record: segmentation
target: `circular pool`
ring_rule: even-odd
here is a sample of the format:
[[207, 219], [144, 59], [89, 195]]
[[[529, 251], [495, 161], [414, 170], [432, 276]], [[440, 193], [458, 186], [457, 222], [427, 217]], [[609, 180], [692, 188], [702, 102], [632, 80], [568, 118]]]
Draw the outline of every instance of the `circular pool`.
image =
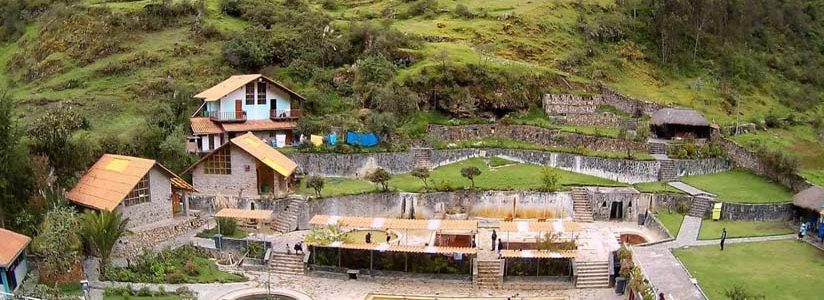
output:
[[626, 244], [633, 245], [642, 244], [648, 242], [646, 238], [643, 236], [639, 234], [633, 233], [621, 233], [620, 236], [620, 241], [622, 244]]

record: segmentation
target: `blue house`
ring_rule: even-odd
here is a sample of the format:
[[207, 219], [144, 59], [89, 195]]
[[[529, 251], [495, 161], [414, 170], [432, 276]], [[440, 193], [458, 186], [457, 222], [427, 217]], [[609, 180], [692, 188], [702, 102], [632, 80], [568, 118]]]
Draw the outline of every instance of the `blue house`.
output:
[[31, 241], [30, 237], [1, 228], [0, 229], [0, 264], [0, 284], [2, 284], [0, 291], [7, 293], [12, 293], [22, 282], [28, 271], [26, 249]]

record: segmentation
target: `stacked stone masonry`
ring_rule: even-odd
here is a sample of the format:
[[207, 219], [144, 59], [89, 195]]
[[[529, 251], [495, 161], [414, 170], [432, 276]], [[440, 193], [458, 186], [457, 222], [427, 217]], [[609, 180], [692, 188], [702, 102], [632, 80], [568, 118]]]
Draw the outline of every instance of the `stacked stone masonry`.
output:
[[650, 115], [664, 107], [663, 105], [647, 101], [630, 98], [614, 91], [602, 85], [600, 94], [588, 96], [561, 94], [548, 94], [544, 96], [543, 101], [545, 111], [548, 115], [593, 114], [599, 105], [609, 105], [627, 113], [634, 115]]
[[646, 151], [645, 143], [629, 140], [580, 134], [545, 128], [535, 126], [521, 125], [480, 124], [476, 125], [449, 126], [435, 125], [429, 125], [428, 135], [430, 139], [448, 143], [472, 140], [487, 137], [516, 140], [549, 147], [562, 147], [569, 148], [582, 147], [590, 150], [603, 151], [625, 151], [629, 149], [639, 151]]
[[558, 122], [562, 125], [583, 126], [607, 127], [616, 128], [624, 128], [632, 130], [635, 130], [637, 126], [637, 121], [625, 119], [610, 113], [594, 113], [592, 114], [574, 114], [561, 117], [558, 118]]
[[143, 249], [154, 247], [162, 243], [176, 238], [182, 235], [187, 234], [199, 228], [207, 223], [208, 219], [197, 217], [191, 217], [187, 218], [172, 220], [167, 224], [144, 230], [131, 233], [120, 239], [115, 247], [114, 255], [118, 257], [132, 258], [142, 253]]
[[728, 157], [734, 162], [736, 166], [751, 170], [756, 173], [767, 177], [775, 181], [780, 183], [789, 188], [794, 192], [799, 192], [811, 186], [804, 178], [796, 174], [788, 174], [781, 172], [772, 169], [755, 154], [734, 142], [727, 139], [721, 138], [717, 141], [724, 147]]

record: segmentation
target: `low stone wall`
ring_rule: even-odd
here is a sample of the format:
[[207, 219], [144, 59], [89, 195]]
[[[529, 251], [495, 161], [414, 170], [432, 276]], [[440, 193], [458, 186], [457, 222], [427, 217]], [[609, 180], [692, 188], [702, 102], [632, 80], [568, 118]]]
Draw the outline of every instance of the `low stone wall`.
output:
[[[795, 213], [794, 206], [790, 203], [768, 204], [745, 204], [724, 202], [722, 207], [721, 220], [763, 221], [784, 221], [793, 219]], [[706, 212], [705, 217], [711, 217], [711, 208]], [[712, 206], [717, 201], [710, 201]]]
[[610, 113], [595, 113], [591, 114], [573, 114], [558, 118], [559, 122], [564, 125], [583, 126], [612, 127], [625, 128], [635, 130], [637, 126], [637, 122], [633, 120], [627, 120]]
[[650, 115], [667, 106], [660, 104], [643, 100], [635, 99], [625, 96], [603, 85], [601, 87], [600, 100], [602, 104], [610, 105], [622, 111], [635, 115]]
[[543, 98], [543, 106], [547, 115], [570, 114], [591, 114], [595, 112], [600, 103], [600, 99], [593, 99], [593, 96], [588, 96], [564, 94], [546, 94]]
[[789, 188], [794, 192], [799, 192], [811, 186], [804, 178], [796, 174], [787, 174], [773, 170], [754, 153], [737, 144], [733, 141], [723, 138], [718, 139], [718, 141], [724, 148], [729, 158], [739, 167], [749, 169], [756, 173], [767, 177]]
[[407, 218], [429, 219], [436, 218], [443, 218], [446, 209], [457, 206], [464, 207], [469, 216], [475, 216], [493, 218], [503, 218], [512, 217], [512, 208], [515, 207], [515, 217], [522, 218], [567, 218], [572, 216], [572, 201], [569, 193], [563, 192], [554, 193], [532, 192], [498, 191], [459, 191], [455, 192], [413, 193], [375, 193], [317, 199], [308, 202], [307, 211], [300, 216], [300, 228], [309, 228], [308, 222], [312, 216], [320, 214], [331, 215], [370, 217]]
[[192, 217], [180, 220], [174, 220], [168, 224], [140, 231], [133, 232], [120, 239], [115, 246], [114, 256], [118, 257], [131, 258], [141, 254], [144, 248], [150, 248], [195, 230], [204, 225], [209, 221], [205, 218], [197, 217]]
[[447, 126], [437, 125], [430, 125], [428, 131], [429, 139], [445, 142], [455, 142], [464, 141], [487, 137], [501, 138], [517, 140], [550, 147], [565, 147], [569, 148], [582, 147], [592, 150], [603, 151], [625, 151], [629, 149], [640, 151], [646, 151], [646, 144], [635, 141], [573, 133], [533, 126], [523, 125], [480, 124], [476, 125]]
[[679, 202], [684, 202], [688, 210], [691, 206], [694, 198], [690, 195], [686, 194], [666, 193], [658, 193], [654, 194], [645, 194], [651, 196], [653, 201], [653, 206], [651, 210], [654, 212], [657, 210], [677, 211], [677, 207]]
[[287, 207], [290, 200], [288, 198], [276, 199], [261, 199], [258, 197], [238, 197], [235, 195], [210, 196], [204, 195], [199, 195], [190, 197], [190, 207], [191, 209], [200, 211], [201, 215], [214, 215], [220, 207], [227, 207], [243, 209], [251, 209], [253, 205], [255, 209], [281, 211]]
[[[571, 171], [627, 183], [649, 182], [659, 180], [659, 171], [661, 166], [659, 161], [645, 161], [591, 157], [564, 153], [557, 153], [533, 150], [491, 148], [487, 149], [466, 149], [433, 150], [431, 160], [433, 167], [441, 166], [476, 157], [488, 157], [497, 156], [520, 162], [545, 165]], [[340, 177], [355, 177], [363, 175], [373, 168], [382, 167], [392, 173], [401, 173], [410, 172], [414, 166], [414, 155], [410, 152], [396, 152], [391, 153], [357, 154], [307, 153], [294, 153], [288, 154], [305, 174]], [[698, 160], [674, 160], [679, 174], [695, 175], [722, 172], [730, 169], [730, 164], [721, 159], [702, 159]]]

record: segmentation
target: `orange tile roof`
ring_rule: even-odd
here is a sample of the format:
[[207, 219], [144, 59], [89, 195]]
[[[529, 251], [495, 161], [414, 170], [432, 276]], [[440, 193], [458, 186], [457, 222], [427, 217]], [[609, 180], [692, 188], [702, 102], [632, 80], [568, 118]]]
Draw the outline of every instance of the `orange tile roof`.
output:
[[219, 134], [224, 132], [222, 128], [219, 125], [212, 121], [207, 117], [191, 117], [190, 120], [191, 128], [194, 134], [198, 135], [201, 134]]
[[67, 193], [66, 198], [75, 203], [92, 208], [113, 211], [141, 179], [156, 165], [169, 174], [173, 186], [177, 188], [194, 191], [194, 188], [178, 176], [153, 160], [127, 156], [104, 154], [86, 173], [78, 182], [72, 190]]
[[260, 139], [250, 132], [230, 140], [230, 142], [248, 153], [282, 175], [287, 177], [293, 174], [297, 167], [297, 164], [286, 156], [265, 143]]
[[0, 267], [8, 267], [27, 246], [31, 242], [31, 238], [27, 236], [6, 229], [0, 228], [0, 245]]
[[295, 96], [299, 98], [304, 99], [302, 96], [284, 86], [284, 85], [267, 77], [260, 74], [247, 74], [243, 75], [234, 75], [212, 87], [194, 96], [194, 98], [202, 99], [206, 101], [216, 101], [230, 93], [242, 87], [248, 83], [261, 78]]
[[297, 127], [297, 123], [288, 121], [278, 122], [280, 121], [264, 120], [249, 120], [244, 122], [234, 123], [228, 123], [222, 124], [223, 130], [227, 132], [237, 132], [256, 131], [269, 130], [292, 129]]
[[242, 209], [224, 208], [218, 212], [215, 216], [218, 217], [223, 217], [241, 219], [253, 219], [268, 220], [272, 219], [273, 211], [269, 210], [250, 210]]

